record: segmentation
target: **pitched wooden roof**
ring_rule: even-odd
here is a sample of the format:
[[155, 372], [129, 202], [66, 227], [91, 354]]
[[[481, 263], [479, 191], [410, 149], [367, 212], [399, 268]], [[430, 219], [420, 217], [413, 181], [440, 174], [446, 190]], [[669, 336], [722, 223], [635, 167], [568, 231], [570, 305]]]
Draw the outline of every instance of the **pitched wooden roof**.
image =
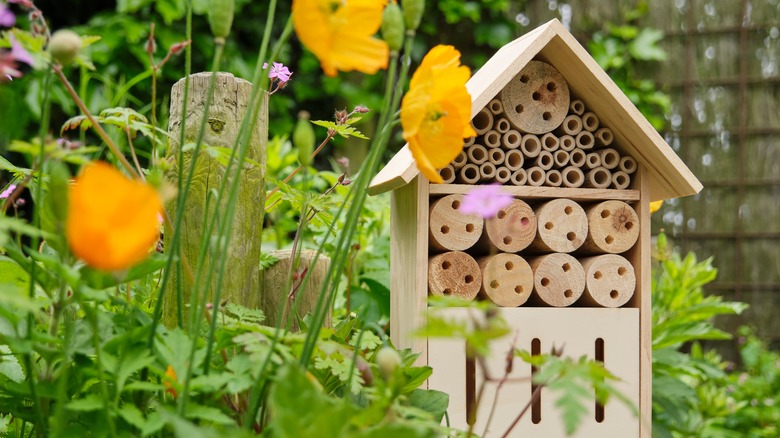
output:
[[[606, 73], [559, 21], [554, 19], [501, 48], [467, 83], [467, 88], [472, 98], [472, 117], [506, 86], [509, 81], [532, 59], [542, 60], [554, 66], [566, 79], [571, 93], [585, 102], [587, 107], [598, 115], [602, 122], [613, 130], [616, 143], [645, 167], [650, 175], [650, 196], [653, 201], [691, 195], [699, 192], [702, 188], [701, 184], [665, 141]], [[368, 190], [371, 195], [395, 189], [409, 183], [419, 172], [406, 144], [373, 179]]]

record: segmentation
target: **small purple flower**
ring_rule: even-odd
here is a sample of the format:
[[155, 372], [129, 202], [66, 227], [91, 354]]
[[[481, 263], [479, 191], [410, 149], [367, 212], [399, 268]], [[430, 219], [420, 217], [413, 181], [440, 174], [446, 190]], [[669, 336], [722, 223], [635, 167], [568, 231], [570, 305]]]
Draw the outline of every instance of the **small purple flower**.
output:
[[0, 194], [0, 199], [6, 199], [11, 196], [11, 195], [17, 187], [17, 185], [15, 184], [11, 184], [1, 193]]
[[462, 214], [476, 214], [488, 219], [495, 217], [500, 210], [510, 205], [513, 201], [513, 196], [503, 192], [500, 185], [487, 185], [483, 186], [479, 186], [473, 189], [465, 195], [461, 203], [459, 210]]
[[10, 37], [11, 45], [11, 50], [10, 54], [13, 59], [19, 62], [23, 62], [30, 66], [33, 66], [34, 61], [30, 53], [22, 47], [22, 45], [17, 42], [13, 36]]
[[0, 4], [0, 26], [5, 27], [11, 27], [15, 25], [16, 19], [15, 14], [4, 4]]
[[[292, 73], [288, 68], [281, 63], [274, 62], [269, 71], [268, 76], [271, 79], [277, 79], [281, 82], [284, 83], [289, 81]], [[263, 69], [268, 68], [268, 64], [264, 62]]]

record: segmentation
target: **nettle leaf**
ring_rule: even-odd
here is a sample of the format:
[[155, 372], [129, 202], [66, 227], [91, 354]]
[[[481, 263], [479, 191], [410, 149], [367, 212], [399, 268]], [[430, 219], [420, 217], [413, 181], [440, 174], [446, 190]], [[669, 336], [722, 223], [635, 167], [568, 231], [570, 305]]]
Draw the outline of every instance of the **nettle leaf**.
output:
[[319, 121], [312, 121], [311, 123], [325, 128], [333, 131], [337, 134], [345, 138], [355, 137], [358, 138], [368, 140], [369, 138], [353, 127], [349, 125], [343, 124], [337, 124], [331, 121]]

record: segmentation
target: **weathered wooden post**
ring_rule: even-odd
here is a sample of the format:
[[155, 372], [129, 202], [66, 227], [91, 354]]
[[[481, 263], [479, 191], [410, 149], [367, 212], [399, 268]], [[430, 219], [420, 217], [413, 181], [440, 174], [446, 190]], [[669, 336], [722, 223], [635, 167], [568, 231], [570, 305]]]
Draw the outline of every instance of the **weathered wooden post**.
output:
[[[191, 186], [181, 222], [181, 253], [195, 271], [203, 231], [215, 210], [225, 211], [227, 199], [206, 201], [211, 190], [218, 190], [225, 176], [225, 164], [236, 141], [243, 118], [248, 108], [253, 84], [228, 73], [218, 73], [210, 106], [205, 108], [211, 73], [191, 74], [186, 116], [182, 112], [185, 79], [181, 79], [172, 87], [169, 125], [170, 141], [167, 157], [172, 166], [166, 177], [175, 184], [178, 177], [177, 157], [182, 146], [179, 141], [181, 123], [185, 124], [185, 145], [196, 141], [204, 110], [209, 112], [202, 143], [212, 149], [208, 151], [203, 148], [197, 159]], [[227, 247], [227, 265], [222, 287], [222, 299], [253, 308], [261, 308], [260, 256], [265, 194], [264, 182], [265, 174], [268, 110], [268, 95], [264, 94], [256, 125], [251, 134], [247, 159], [241, 172], [230, 241]], [[164, 297], [164, 323], [169, 326], [176, 325], [176, 276], [172, 277]], [[186, 306], [195, 290], [191, 280], [186, 275], [182, 278], [183, 296], [182, 306]], [[218, 260], [206, 257], [203, 273], [218, 269]], [[165, 247], [170, 248], [172, 244], [173, 230], [165, 227]], [[208, 289], [207, 301], [212, 301], [217, 279], [215, 274]], [[175, 224], [175, 202], [168, 202], [166, 210]], [[183, 170], [188, 170], [192, 151], [184, 151]], [[190, 315], [186, 308], [183, 315]]]

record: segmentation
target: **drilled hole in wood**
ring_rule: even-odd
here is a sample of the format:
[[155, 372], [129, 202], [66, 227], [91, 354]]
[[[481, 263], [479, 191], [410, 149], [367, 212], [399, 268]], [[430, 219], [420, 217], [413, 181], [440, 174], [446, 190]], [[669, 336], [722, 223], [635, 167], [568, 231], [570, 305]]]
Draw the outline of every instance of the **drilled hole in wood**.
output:
[[500, 210], [497, 214], [497, 218], [500, 219], [504, 219], [506, 216], [506, 212], [504, 210]]
[[500, 286], [500, 284], [497, 280], [493, 280], [492, 282], [491, 280], [490, 286], [491, 288], [496, 289]]
[[522, 226], [526, 226], [528, 225], [530, 221], [529, 218], [525, 217], [522, 217], [520, 220], [520, 222]]
[[566, 263], [562, 265], [562, 268], [564, 272], [568, 272], [571, 268], [570, 264]]
[[547, 277], [541, 279], [540, 284], [544, 287], [545, 287], [549, 286], [550, 282], [550, 281]]
[[460, 205], [460, 201], [459, 200], [455, 200], [451, 203], [451, 207], [456, 210], [458, 209]]
[[610, 297], [613, 299], [617, 299], [619, 296], [619, 292], [617, 290], [614, 290], [610, 291]]
[[567, 206], [564, 208], [564, 212], [566, 215], [570, 215], [573, 211], [572, 207], [571, 206]]
[[596, 271], [595, 273], [594, 271], [593, 277], [598, 280], [599, 279], [601, 279], [603, 275], [601, 272], [602, 271]]
[[604, 218], [608, 218], [610, 215], [611, 214], [609, 210], [603, 210], [601, 213], [601, 217]]
[[522, 113], [524, 109], [522, 104], [518, 104], [515, 108], [516, 113], [520, 114], [521, 113]]
[[522, 294], [523, 292], [523, 287], [520, 285], [516, 286], [515, 285], [514, 292], [518, 294]]
[[452, 290], [450, 288], [446, 288], [441, 292], [445, 295], [450, 295], [452, 294]]
[[505, 263], [505, 269], [508, 270], [508, 271], [513, 269], [514, 268], [514, 264], [510, 261]]
[[532, 99], [535, 101], [537, 101], [541, 100], [541, 94], [538, 92], [534, 92], [532, 95]]
[[521, 75], [520, 80], [521, 83], [528, 83], [530, 79], [528, 75]]
[[474, 281], [474, 277], [471, 275], [466, 275], [464, 279], [465, 283], [468, 284], [472, 283]]
[[618, 271], [618, 275], [621, 276], [625, 275], [627, 271], [627, 269], [623, 267], [619, 267], [617, 273]]
[[633, 223], [629, 221], [625, 223], [625, 227], [628, 231], [629, 230], [633, 227]]
[[447, 225], [443, 225], [440, 230], [442, 234], [447, 234], [449, 231], [449, 227]]
[[466, 225], [466, 231], [470, 233], [474, 231], [474, 225], [470, 223]]
[[554, 224], [551, 222], [547, 222], [544, 227], [545, 227], [546, 230], [552, 230], [554, 228]]
[[446, 270], [450, 268], [451, 267], [451, 263], [448, 261], [443, 261], [441, 265], [442, 269]]
[[511, 236], [505, 236], [502, 240], [504, 244], [508, 245], [511, 244], [512, 240]]
[[552, 118], [552, 116], [550, 112], [543, 112], [542, 116], [543, 120], [548, 121]]
[[550, 91], [555, 91], [557, 87], [555, 83], [553, 82], [548, 82], [546, 86], [547, 90]]
[[574, 241], [576, 238], [576, 233], [572, 232], [568, 232], [566, 236], [569, 241]]
[[567, 298], [571, 298], [573, 295], [573, 291], [570, 289], [568, 289], [564, 291], [564, 297]]
[[610, 235], [605, 237], [605, 242], [608, 244], [612, 244], [614, 242], [614, 238]]

